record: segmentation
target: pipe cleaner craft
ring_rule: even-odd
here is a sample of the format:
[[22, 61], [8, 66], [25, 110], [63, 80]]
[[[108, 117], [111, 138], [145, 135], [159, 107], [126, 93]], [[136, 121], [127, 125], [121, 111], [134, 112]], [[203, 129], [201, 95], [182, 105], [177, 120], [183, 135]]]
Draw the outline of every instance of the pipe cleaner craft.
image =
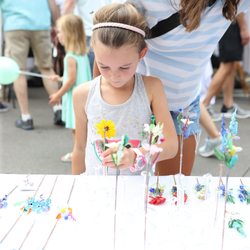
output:
[[152, 199], [148, 202], [150, 203], [148, 204], [157, 205], [164, 203], [166, 200], [166, 198], [162, 197], [163, 194], [166, 187], [164, 184], [164, 186], [160, 186], [159, 181], [159, 174], [157, 177], [157, 183], [150, 186], [149, 189], [149, 197]]
[[[226, 186], [223, 185], [219, 187], [222, 191], [222, 195], [225, 194], [224, 215], [223, 222], [222, 241], [222, 245], [221, 249], [223, 250], [224, 244], [225, 225], [226, 209], [226, 205], [230, 200], [230, 202], [235, 203], [234, 198], [230, 192], [231, 190], [228, 191], [228, 181], [229, 177], [230, 169], [233, 168], [238, 159], [238, 155], [234, 154], [237, 152], [236, 148], [233, 144], [233, 139], [241, 139], [237, 136], [238, 130], [238, 122], [236, 122], [236, 118], [237, 107], [232, 115], [229, 127], [229, 129], [225, 130], [225, 118], [223, 114], [223, 117], [221, 127], [222, 144], [221, 148], [221, 152], [215, 148], [214, 149], [216, 155], [219, 160], [225, 162], [227, 169]], [[229, 200], [228, 199], [229, 196]]]
[[56, 218], [56, 219], [65, 218], [63, 219], [68, 220], [70, 219], [74, 221], [76, 221], [76, 220], [73, 216], [72, 212], [72, 208], [70, 208], [68, 204], [67, 205], [59, 207], [58, 208], [58, 214]]
[[68, 204], [58, 207], [58, 215], [56, 217], [57, 221], [58, 220], [62, 218], [64, 218], [66, 220], [72, 219], [73, 221], [77, 221], [76, 220], [73, 216], [72, 212], [72, 208], [69, 207], [69, 203], [71, 196], [75, 183], [75, 178], [73, 183], [69, 196], [67, 203]]
[[40, 186], [45, 176], [44, 177], [41, 182], [33, 197], [29, 197], [24, 201], [18, 202], [14, 204], [14, 206], [18, 206], [23, 204], [24, 202], [25, 204], [21, 209], [25, 214], [27, 211], [27, 215], [31, 213], [31, 212], [35, 212], [39, 214], [43, 213], [44, 212], [48, 212], [50, 211], [51, 197], [52, 193], [56, 183], [58, 176], [56, 178], [53, 186], [49, 197], [45, 200], [44, 195], [40, 195], [40, 200], [35, 200], [35, 197]]
[[247, 237], [243, 229], [243, 227], [245, 223], [242, 221], [238, 219], [231, 219], [230, 217], [230, 220], [228, 224], [228, 227], [231, 228], [235, 228], [239, 233], [245, 237]]
[[250, 192], [249, 187], [245, 186], [244, 185], [242, 181], [243, 180], [240, 180], [242, 185], [240, 185], [238, 190], [237, 190], [239, 194], [238, 193], [238, 197], [242, 203], [243, 202], [246, 201], [247, 205], [250, 204]]

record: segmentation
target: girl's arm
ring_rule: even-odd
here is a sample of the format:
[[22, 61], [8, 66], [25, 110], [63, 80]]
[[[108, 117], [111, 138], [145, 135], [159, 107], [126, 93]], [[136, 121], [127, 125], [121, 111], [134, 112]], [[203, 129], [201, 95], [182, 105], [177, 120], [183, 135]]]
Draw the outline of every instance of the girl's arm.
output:
[[[167, 160], [165, 159], [170, 159], [176, 156], [178, 149], [178, 141], [176, 132], [173, 121], [168, 108], [166, 97], [162, 82], [158, 78], [147, 76], [143, 76], [143, 79], [148, 97], [151, 108], [155, 117], [156, 124], [160, 123], [160, 124], [164, 123], [163, 133], [165, 140], [162, 144], [154, 144], [157, 146], [162, 148], [163, 150], [161, 153], [158, 161]], [[121, 161], [119, 168], [124, 169], [134, 165], [136, 157], [135, 153], [130, 149], [125, 148], [123, 151], [124, 155]], [[113, 149], [107, 149], [103, 154], [103, 165], [112, 168], [116, 168], [110, 155]], [[144, 148], [139, 148], [139, 149], [145, 157], [147, 152]], [[156, 158], [157, 154], [154, 154], [151, 159], [152, 161]]]
[[76, 129], [75, 132], [75, 142], [72, 159], [72, 174], [74, 175], [78, 175], [86, 171], [85, 164], [85, 152], [87, 137], [87, 117], [85, 111], [85, 107], [89, 91], [91, 84], [91, 82], [90, 82], [79, 85], [73, 92], [73, 101], [75, 116]]
[[[163, 149], [161, 153], [158, 161], [170, 159], [175, 157], [178, 151], [178, 141], [177, 134], [175, 128], [174, 123], [169, 110], [168, 107], [166, 96], [163, 85], [160, 79], [153, 77], [147, 76], [143, 76], [143, 81], [144, 79], [145, 86], [153, 114], [154, 114], [156, 124], [160, 123], [160, 124], [164, 123], [163, 133], [165, 140], [162, 144], [157, 144], [155, 145]], [[154, 154], [153, 158], [157, 157]]]
[[67, 80], [59, 90], [54, 94], [50, 95], [50, 99], [49, 104], [55, 105], [55, 104], [59, 103], [59, 102], [63, 95], [69, 91], [74, 85], [76, 81], [77, 71], [77, 65], [76, 61], [73, 57], [69, 57], [67, 58], [68, 70], [68, 78]]

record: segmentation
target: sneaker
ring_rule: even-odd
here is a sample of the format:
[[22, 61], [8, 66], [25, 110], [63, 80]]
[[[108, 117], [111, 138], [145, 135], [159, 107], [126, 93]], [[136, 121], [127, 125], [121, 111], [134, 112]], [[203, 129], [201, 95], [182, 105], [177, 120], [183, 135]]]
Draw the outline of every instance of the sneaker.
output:
[[222, 115], [220, 114], [215, 113], [212, 107], [210, 105], [207, 107], [206, 108], [209, 114], [214, 122], [220, 121], [222, 119]]
[[245, 110], [239, 107], [238, 104], [234, 103], [232, 107], [230, 108], [225, 107], [225, 105], [223, 105], [221, 109], [221, 113], [224, 114], [225, 118], [231, 118], [233, 113], [234, 113], [235, 109], [237, 108], [236, 114], [236, 118], [240, 118], [242, 119], [249, 118], [250, 116], [250, 111]]
[[54, 124], [57, 125], [65, 125], [65, 123], [61, 120], [62, 114], [62, 110], [57, 110], [54, 114]]
[[7, 112], [8, 111], [8, 107], [0, 102], [0, 113], [3, 112]]
[[214, 149], [215, 148], [220, 149], [220, 148], [222, 145], [222, 138], [220, 137], [213, 139], [206, 138], [205, 141], [205, 145], [200, 148], [199, 149], [199, 154], [203, 157], [209, 157], [215, 154]]
[[15, 126], [18, 128], [20, 128], [26, 130], [32, 130], [34, 129], [33, 125], [33, 121], [32, 119], [28, 119], [28, 120], [24, 122], [21, 117], [15, 122]]

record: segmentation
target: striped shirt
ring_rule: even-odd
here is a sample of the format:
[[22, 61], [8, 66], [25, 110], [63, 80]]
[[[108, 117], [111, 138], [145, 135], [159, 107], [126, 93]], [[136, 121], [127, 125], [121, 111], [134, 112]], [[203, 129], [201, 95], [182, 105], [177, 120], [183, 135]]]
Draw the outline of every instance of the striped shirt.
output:
[[[222, 10], [225, 0], [217, 0], [213, 6], [207, 7], [206, 11], [202, 14], [202, 19], [199, 27], [190, 33], [186, 33], [184, 25], [180, 25], [169, 32], [159, 37], [152, 39], [146, 41], [149, 49], [145, 57], [138, 66], [137, 71], [142, 74], [154, 76], [160, 78], [164, 86], [168, 102], [169, 110], [176, 111], [180, 108], [186, 108], [196, 99], [199, 94], [200, 88], [200, 80], [207, 66], [209, 60], [217, 44], [229, 26], [231, 22], [225, 19], [222, 14]], [[137, 9], [143, 13], [147, 21], [150, 28], [154, 26], [160, 21], [166, 19], [176, 12], [179, 8], [180, 0], [172, 0], [173, 7], [169, 0], [139, 0], [129, 1], [126, 2], [133, 2]], [[238, 13], [246, 10], [250, 8], [250, 0], [241, 0], [238, 7]], [[124, 3], [124, 0], [113, 0], [113, 2], [119, 2]]]

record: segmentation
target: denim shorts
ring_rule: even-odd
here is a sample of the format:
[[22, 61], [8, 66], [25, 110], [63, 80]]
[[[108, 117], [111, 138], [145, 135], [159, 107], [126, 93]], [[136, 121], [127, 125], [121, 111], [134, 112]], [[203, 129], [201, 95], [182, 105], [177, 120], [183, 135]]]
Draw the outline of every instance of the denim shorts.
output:
[[[200, 109], [199, 104], [200, 96], [198, 96], [188, 107], [184, 109], [184, 115], [186, 119], [188, 115], [189, 116], [189, 120], [192, 121], [193, 121], [193, 123], [188, 125], [187, 128], [187, 132], [189, 132], [189, 135], [200, 134], [201, 132], [200, 128], [199, 130], [199, 125]], [[181, 134], [177, 120], [177, 118], [179, 114], [179, 112], [170, 111], [172, 118], [174, 122], [175, 128], [178, 135], [180, 135]]]

